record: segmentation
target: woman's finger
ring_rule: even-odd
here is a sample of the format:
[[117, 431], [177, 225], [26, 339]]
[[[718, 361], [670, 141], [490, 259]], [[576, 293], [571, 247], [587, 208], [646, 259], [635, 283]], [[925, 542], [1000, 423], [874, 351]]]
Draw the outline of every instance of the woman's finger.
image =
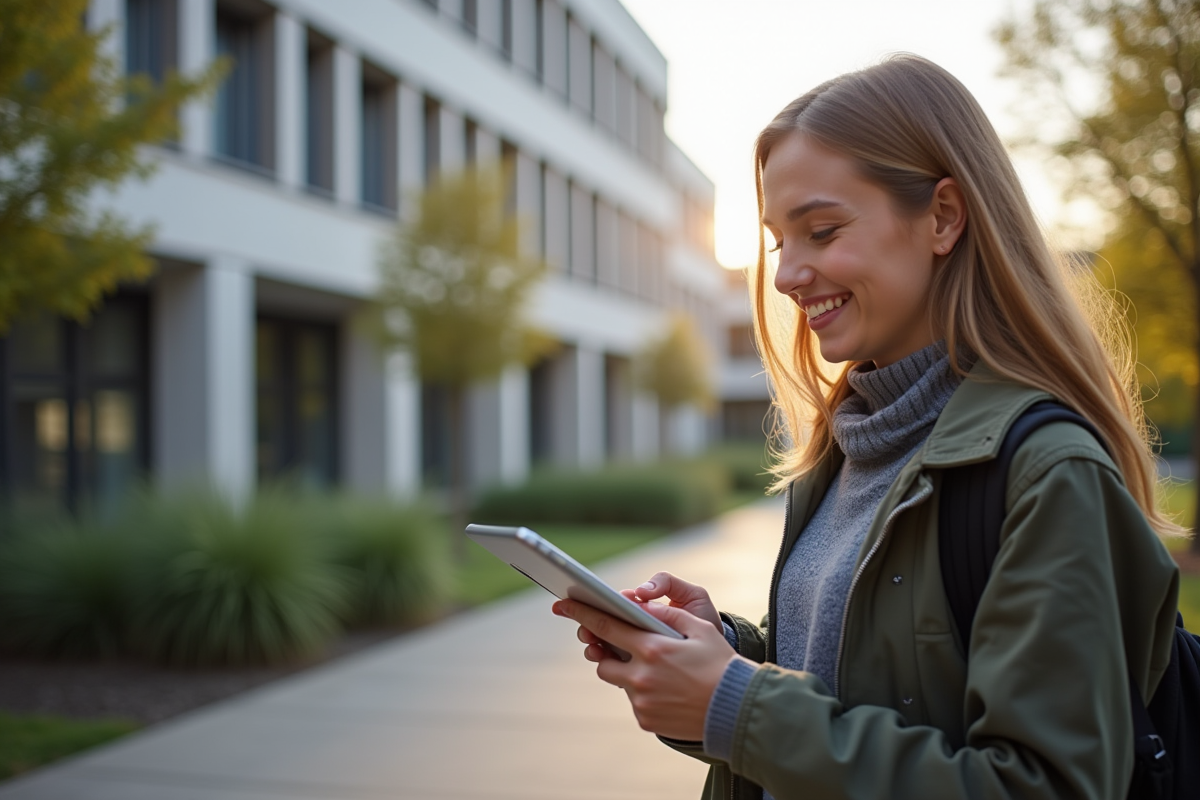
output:
[[695, 601], [708, 601], [709, 596], [704, 588], [684, 580], [667, 572], [658, 572], [644, 584], [634, 590], [638, 599], [645, 601], [666, 596], [673, 605], [684, 606]]

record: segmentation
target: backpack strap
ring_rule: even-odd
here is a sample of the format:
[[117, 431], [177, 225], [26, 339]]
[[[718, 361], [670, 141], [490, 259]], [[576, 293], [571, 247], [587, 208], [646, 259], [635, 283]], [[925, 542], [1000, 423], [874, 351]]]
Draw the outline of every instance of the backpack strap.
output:
[[964, 653], [968, 651], [973, 620], [999, 549], [1001, 528], [1006, 514], [1007, 475], [1016, 451], [1028, 436], [1043, 425], [1058, 421], [1067, 421], [1081, 426], [1103, 444], [1103, 439], [1091, 423], [1080, 415], [1055, 401], [1040, 401], [1028, 409], [1009, 427], [996, 458], [984, 462], [943, 470], [939, 506], [939, 556], [945, 593], [952, 611]]
[[[1016, 451], [1028, 436], [1043, 425], [1057, 421], [1073, 422], [1086, 430], [1104, 447], [1104, 440], [1094, 426], [1081, 415], [1054, 401], [1040, 401], [1029, 408], [1011, 425], [994, 460], [943, 470], [939, 506], [939, 555], [945, 593], [952, 612], [964, 652], [968, 654], [973, 620], [1000, 546], [1000, 534], [1006, 512], [1007, 475]], [[1173, 798], [1172, 781], [1190, 781], [1183, 785], [1194, 785], [1200, 774], [1191, 777], [1177, 774], [1131, 672], [1128, 677], [1135, 745], [1135, 769], [1128, 798]], [[1183, 630], [1180, 617], [1171, 668], [1178, 671], [1180, 643], [1193, 654], [1194, 670], [1200, 673], [1200, 640]], [[1151, 707], [1157, 712], [1163, 704], [1180, 706], [1160, 691]], [[1167, 675], [1162, 682], [1169, 686], [1179, 684], [1179, 677]]]

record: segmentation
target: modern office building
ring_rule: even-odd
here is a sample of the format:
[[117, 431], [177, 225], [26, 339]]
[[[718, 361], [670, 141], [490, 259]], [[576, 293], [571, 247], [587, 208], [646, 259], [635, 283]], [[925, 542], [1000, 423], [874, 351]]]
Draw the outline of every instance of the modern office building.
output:
[[110, 53], [132, 73], [196, 72], [223, 53], [233, 58], [233, 69], [214, 98], [182, 108], [179, 140], [150, 150], [159, 167], [153, 178], [95, 198], [96, 204], [156, 229], [150, 252], [160, 267], [148, 284], [121, 288], [86, 326], [51, 318], [25, 320], [0, 347], [0, 481], [16, 497], [77, 506], [109, 502], [141, 475], [167, 486], [205, 480], [241, 496], [258, 483], [289, 474], [308, 484], [407, 494], [443, 478], [447, 421], [439, 387], [420, 385], [402, 354], [384, 357], [357, 322], [377, 286], [377, 248], [411, 209], [413, 193], [442, 174], [485, 162], [510, 160], [528, 250], [553, 265], [532, 304], [532, 322], [562, 342], [555, 356], [530, 368], [516, 367], [470, 396], [469, 457], [474, 485], [519, 480], [538, 462], [585, 469], [612, 459], [652, 459], [665, 440], [684, 450], [700, 448], [721, 426], [691, 409], [667, 417], [632, 382], [631, 359], [678, 310], [692, 314], [719, 351], [725, 332], [717, 309], [727, 285], [712, 250], [713, 185], [664, 134], [668, 64], [618, 0], [92, 0], [86, 24], [111, 30]]

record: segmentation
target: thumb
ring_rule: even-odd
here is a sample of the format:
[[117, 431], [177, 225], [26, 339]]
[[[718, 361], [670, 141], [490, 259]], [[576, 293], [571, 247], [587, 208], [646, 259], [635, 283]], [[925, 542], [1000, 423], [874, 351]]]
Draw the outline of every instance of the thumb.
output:
[[713, 628], [712, 624], [681, 608], [666, 605], [659, 603], [647, 603], [643, 607], [648, 612], [688, 638], [693, 638], [706, 631], [712, 632]]

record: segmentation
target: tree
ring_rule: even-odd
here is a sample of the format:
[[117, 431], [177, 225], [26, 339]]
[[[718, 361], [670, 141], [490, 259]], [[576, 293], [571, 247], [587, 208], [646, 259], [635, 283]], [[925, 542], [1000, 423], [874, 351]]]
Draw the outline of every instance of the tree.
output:
[[1026, 18], [1005, 22], [996, 33], [1006, 56], [1006, 72], [1021, 82], [1024, 96], [1035, 102], [1026, 109], [1032, 135], [1023, 144], [1042, 142], [1068, 171], [1068, 195], [1097, 198], [1115, 221], [1096, 265], [1116, 277], [1116, 287], [1132, 297], [1141, 359], [1156, 361], [1158, 383], [1177, 396], [1181, 382], [1191, 388], [1192, 459], [1200, 458], [1200, 393], [1197, 389], [1200, 339], [1197, 311], [1200, 306], [1200, 5], [1186, 0], [1035, 0]]
[[174, 136], [178, 104], [212, 88], [221, 70], [217, 64], [193, 80], [172, 74], [157, 86], [146, 76], [124, 77], [118, 64], [103, 52], [103, 41], [112, 31], [87, 32], [81, 23], [88, 0], [0, 0], [0, 333], [5, 332], [16, 315], [41, 310], [78, 319], [84, 318], [120, 281], [146, 278], [153, 264], [143, 253], [153, 233], [149, 227], [134, 227], [111, 212], [90, 213], [86, 204], [96, 188], [114, 186], [129, 176], [147, 177], [153, 167], [139, 146]]
[[664, 444], [669, 443], [665, 428], [665, 422], [670, 412], [681, 406], [690, 404], [705, 408], [713, 402], [712, 354], [689, 316], [678, 314], [673, 316], [663, 336], [650, 343], [639, 355], [636, 361], [637, 379], [642, 388], [656, 396], [662, 414], [659, 418], [664, 422], [660, 438]]
[[530, 291], [546, 271], [544, 262], [521, 253], [519, 221], [505, 208], [510, 178], [505, 169], [479, 168], [456, 175], [447, 175], [420, 194], [411, 221], [399, 223], [393, 237], [385, 243], [380, 256], [379, 329], [385, 349], [409, 352], [419, 379], [446, 388], [450, 423], [451, 513], [458, 533], [466, 525], [467, 507], [465, 461], [466, 391], [471, 385], [498, 377], [509, 364], [528, 361], [543, 351], [546, 340], [524, 324], [522, 316]]

